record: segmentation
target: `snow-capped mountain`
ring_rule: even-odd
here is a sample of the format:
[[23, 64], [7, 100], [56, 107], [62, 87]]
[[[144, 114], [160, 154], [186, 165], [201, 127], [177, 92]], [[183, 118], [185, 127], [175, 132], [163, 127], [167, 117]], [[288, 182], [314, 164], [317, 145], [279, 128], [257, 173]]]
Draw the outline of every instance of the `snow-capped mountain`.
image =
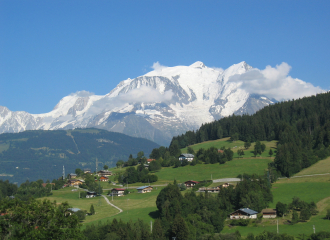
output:
[[95, 95], [83, 91], [64, 97], [51, 112], [42, 114], [31, 114], [24, 112], [12, 112], [5, 107], [0, 107], [0, 133], [9, 132], [18, 132], [26, 130], [43, 129], [48, 130], [93, 127], [119, 132], [132, 136], [147, 138], [163, 145], [168, 145], [173, 136], [197, 128], [203, 123], [210, 122], [234, 114], [254, 113], [261, 108], [274, 102], [264, 96], [250, 94], [241, 87], [242, 82], [230, 81], [231, 76], [243, 74], [254, 69], [245, 62], [233, 65], [225, 70], [207, 67], [201, 62], [197, 62], [189, 66], [163, 67], [136, 78], [122, 81], [109, 93], [103, 96]]

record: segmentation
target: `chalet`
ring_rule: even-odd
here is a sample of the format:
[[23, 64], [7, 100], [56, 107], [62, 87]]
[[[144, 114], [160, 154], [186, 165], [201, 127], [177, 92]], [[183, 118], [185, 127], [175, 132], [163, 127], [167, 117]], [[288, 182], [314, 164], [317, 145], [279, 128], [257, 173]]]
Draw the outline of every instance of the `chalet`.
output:
[[93, 191], [88, 191], [86, 197], [87, 198], [89, 198], [96, 197], [97, 193]]
[[123, 196], [124, 194], [125, 189], [121, 188], [113, 188], [111, 191], [111, 195], [114, 196]]
[[98, 179], [102, 182], [108, 182], [109, 178], [105, 176], [102, 176]]
[[42, 186], [45, 187], [49, 184], [53, 186], [55, 186], [55, 183], [42, 183]]
[[219, 153], [223, 154], [224, 152], [224, 150], [218, 149], [218, 153]]
[[179, 157], [180, 162], [181, 161], [186, 160], [189, 162], [192, 162], [194, 158], [194, 155], [192, 154], [181, 154]]
[[77, 174], [72, 173], [70, 174], [69, 175], [69, 179], [73, 179], [77, 177]]
[[112, 175], [112, 172], [107, 170], [101, 170], [96, 173], [100, 176], [107, 176], [105, 177], [110, 176]]
[[150, 162], [155, 161], [155, 159], [147, 159], [147, 163], [150, 164]]
[[84, 180], [76, 179], [72, 179], [68, 180], [68, 185], [71, 186], [78, 186], [82, 184], [83, 182], [84, 184]]
[[200, 182], [190, 180], [188, 181], [186, 181], [185, 184], [187, 188], [193, 187], [194, 186]]
[[148, 186], [141, 186], [143, 187], [138, 187], [137, 189], [139, 194], [140, 193], [144, 193], [151, 192], [153, 188], [154, 187]]
[[276, 218], [277, 214], [276, 209], [264, 209], [262, 210], [263, 218]]
[[91, 169], [87, 169], [87, 168], [83, 170], [84, 174], [86, 174], [89, 173], [87, 174], [91, 173]]
[[230, 219], [256, 219], [257, 217], [257, 213], [259, 213], [251, 209], [247, 208], [242, 208], [240, 209], [239, 209], [230, 214]]

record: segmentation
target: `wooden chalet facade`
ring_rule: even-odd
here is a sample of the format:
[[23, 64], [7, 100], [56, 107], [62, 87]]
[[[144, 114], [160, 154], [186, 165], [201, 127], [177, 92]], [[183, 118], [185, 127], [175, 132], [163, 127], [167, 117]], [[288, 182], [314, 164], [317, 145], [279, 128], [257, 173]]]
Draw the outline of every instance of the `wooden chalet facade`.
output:
[[111, 191], [111, 195], [114, 196], [124, 196], [124, 193], [125, 189], [121, 188], [113, 188]]
[[263, 218], [276, 218], [277, 214], [276, 209], [264, 209], [262, 210]]
[[102, 182], [108, 182], [109, 178], [105, 176], [102, 176], [98, 179]]
[[153, 188], [154, 187], [148, 186], [141, 186], [143, 187], [138, 187], [137, 189], [139, 194], [140, 193], [144, 193], [151, 192]]
[[256, 219], [257, 217], [258, 212], [255, 211], [251, 209], [247, 208], [243, 208], [239, 209], [230, 214], [230, 219]]
[[107, 177], [112, 175], [112, 172], [107, 170], [101, 170], [96, 173], [100, 176], [106, 176]]
[[68, 185], [71, 186], [78, 186], [83, 183], [84, 183], [84, 181], [79, 179], [71, 179], [69, 180], [68, 181]]
[[91, 169], [85, 169], [83, 170], [84, 174], [91, 173]]
[[73, 179], [77, 177], [77, 174], [73, 173], [70, 173], [69, 175], [69, 179]]
[[93, 191], [88, 191], [86, 197], [87, 198], [92, 198], [97, 196], [97, 193]]
[[191, 180], [187, 181], [186, 180], [185, 184], [187, 188], [190, 188], [194, 186], [199, 183], [199, 182]]

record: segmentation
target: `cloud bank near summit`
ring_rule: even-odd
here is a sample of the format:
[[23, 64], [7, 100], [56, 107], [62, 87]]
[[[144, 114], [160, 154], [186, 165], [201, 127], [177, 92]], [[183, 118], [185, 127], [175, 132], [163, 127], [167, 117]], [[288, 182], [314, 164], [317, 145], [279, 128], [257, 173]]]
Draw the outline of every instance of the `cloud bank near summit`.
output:
[[252, 94], [254, 93], [264, 95], [270, 98], [273, 98], [279, 101], [291, 99], [296, 99], [317, 94], [326, 91], [319, 87], [315, 87], [310, 83], [305, 82], [302, 80], [288, 76], [291, 69], [291, 66], [284, 62], [274, 68], [268, 65], [264, 70], [260, 70], [256, 68], [254, 68], [247, 72], [243, 74], [236, 74], [229, 78], [229, 81], [236, 82], [240, 82], [241, 84], [240, 88], [245, 90]]

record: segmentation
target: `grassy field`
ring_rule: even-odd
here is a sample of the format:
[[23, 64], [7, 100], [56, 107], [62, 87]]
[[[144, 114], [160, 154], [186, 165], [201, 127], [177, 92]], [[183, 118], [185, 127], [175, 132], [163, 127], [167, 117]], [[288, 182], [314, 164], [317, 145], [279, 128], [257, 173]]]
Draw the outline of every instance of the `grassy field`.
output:
[[121, 214], [117, 209], [106, 203], [105, 199], [103, 197], [87, 198], [79, 198], [79, 192], [84, 191], [79, 189], [76, 191], [72, 191], [74, 188], [69, 187], [64, 189], [53, 191], [53, 195], [49, 197], [45, 197], [40, 200], [47, 199], [51, 201], [55, 201], [58, 203], [67, 202], [73, 207], [89, 212], [91, 204], [93, 204], [96, 214], [91, 216], [86, 216], [86, 219], [81, 223], [86, 224], [94, 224], [100, 222], [111, 221], [115, 218], [125, 221], [141, 219], [146, 222], [150, 222], [155, 216], [157, 210], [156, 203], [156, 199], [159, 193], [163, 187], [155, 187], [151, 193], [140, 194], [135, 190], [129, 190], [133, 192], [128, 195], [120, 197], [114, 197], [112, 202], [112, 197], [108, 197], [111, 202], [123, 210]]
[[[297, 237], [301, 234], [310, 235], [313, 231], [313, 225], [315, 225], [317, 231], [329, 231], [330, 227], [330, 221], [325, 219], [326, 210], [330, 208], [330, 176], [314, 176], [312, 177], [307, 177], [284, 179], [279, 180], [274, 184], [272, 189], [274, 200], [270, 207], [275, 208], [277, 202], [279, 201], [283, 203], [290, 203], [293, 197], [297, 196], [302, 200], [309, 202], [314, 201], [317, 205], [319, 213], [306, 222], [293, 225], [284, 224], [290, 217], [290, 216], [283, 219], [279, 218], [279, 229], [280, 233], [287, 233]], [[261, 224], [255, 225], [251, 224], [246, 227], [229, 227], [227, 221], [227, 225], [223, 231], [223, 233], [230, 233], [239, 230], [242, 236], [247, 236], [248, 233], [258, 234], [264, 231], [271, 231], [276, 232], [276, 220], [263, 220]]]
[[239, 174], [247, 173], [252, 174], [252, 173], [263, 174], [267, 167], [268, 163], [272, 161], [270, 158], [258, 158], [246, 159], [235, 159], [224, 164], [199, 164], [195, 166], [188, 166], [176, 168], [168, 167], [170, 168], [161, 168], [163, 169], [156, 174], [160, 180], [154, 184], [160, 183], [158, 184], [171, 182], [175, 179], [180, 182], [184, 182], [188, 180], [204, 180], [211, 179], [211, 174], [213, 179], [235, 177]]
[[[211, 147], [215, 147], [219, 149], [222, 147], [230, 148], [233, 150], [234, 154], [234, 158], [238, 158], [237, 151], [239, 149], [243, 149], [244, 151], [244, 158], [247, 158], [254, 157], [253, 152], [255, 143], [252, 143], [250, 147], [247, 149], [244, 148], [244, 142], [239, 140], [234, 142], [229, 140], [229, 138], [224, 138], [218, 140], [208, 141], [190, 146], [196, 153], [200, 148], [208, 149]], [[259, 156], [262, 157], [269, 157], [268, 153], [270, 149], [275, 150], [276, 150], [276, 147], [277, 141], [261, 141], [261, 143], [265, 143], [266, 147], [265, 151]], [[182, 153], [187, 153], [187, 148], [180, 149]], [[275, 152], [273, 156], [274, 158], [275, 154]]]
[[[287, 233], [296, 237], [300, 234], [310, 235], [313, 231], [313, 225], [315, 225], [316, 231], [329, 231], [330, 227], [330, 221], [325, 219], [326, 210], [330, 208], [330, 175], [318, 175], [310, 177], [287, 178], [278, 180], [273, 186], [272, 191], [275, 200], [268, 206], [274, 208], [277, 202], [290, 203], [295, 196], [307, 202], [314, 201], [317, 205], [319, 213], [311, 218], [308, 222], [291, 225], [285, 224], [290, 217], [279, 218], [279, 229], [280, 233]], [[198, 151], [197, 146], [207, 148], [214, 146], [219, 148], [222, 146], [231, 147], [235, 153], [234, 159], [224, 164], [199, 164], [195, 166], [188, 166], [176, 168], [162, 168], [157, 174], [159, 180], [152, 185], [172, 183], [175, 178], [178, 182], [183, 182], [187, 180], [202, 180], [235, 177], [241, 173], [253, 174], [251, 173], [263, 174], [269, 162], [274, 160], [268, 156], [268, 152], [271, 147], [274, 152], [276, 146], [276, 142], [262, 142], [266, 144], [266, 150], [261, 157], [252, 157], [253, 144], [245, 153], [244, 158], [237, 158], [235, 149], [242, 147], [244, 143], [239, 141], [233, 143], [227, 139], [223, 139], [215, 141], [208, 142], [194, 146]], [[89, 211], [90, 205], [93, 204], [97, 214], [92, 216], [87, 216], [85, 221], [83, 222], [84, 226], [100, 222], [111, 221], [115, 218], [127, 221], [141, 219], [148, 223], [153, 220], [157, 215], [156, 200], [157, 196], [163, 187], [155, 187], [151, 193], [142, 194], [138, 194], [135, 189], [130, 188], [131, 194], [121, 197], [114, 197], [113, 203], [124, 211], [122, 213], [106, 203], [103, 198], [83, 199], [78, 198], [79, 192], [71, 192], [71, 188], [53, 191], [53, 196], [47, 198], [59, 202], [67, 201], [74, 207]], [[248, 233], [258, 234], [266, 230], [276, 232], [276, 220], [272, 219], [268, 220], [264, 220], [259, 224], [251, 224], [246, 227], [229, 227], [228, 221], [222, 233], [230, 233], [239, 230], [242, 236], [246, 237]], [[295, 175], [296, 176], [327, 173], [330, 172], [330, 157], [319, 162]], [[103, 182], [101, 185], [104, 189], [108, 189], [119, 186]], [[142, 183], [129, 184], [128, 187], [144, 186], [143, 182]], [[126, 169], [109, 169], [115, 173], [120, 173]], [[108, 192], [104, 190], [104, 195]], [[113, 180], [114, 176], [110, 178]]]
[[84, 223], [94, 222], [108, 217], [117, 214], [119, 210], [107, 204], [103, 197], [89, 198], [79, 198], [79, 191], [84, 191], [79, 189], [78, 191], [71, 191], [76, 188], [74, 188], [68, 187], [70, 188], [66, 188], [59, 190], [53, 191], [53, 195], [49, 197], [41, 198], [43, 199], [47, 199], [51, 201], [56, 201], [57, 203], [68, 202], [72, 207], [82, 209], [80, 210], [85, 210], [89, 212], [91, 204], [93, 204], [96, 214], [91, 216], [86, 216]]
[[313, 165], [308, 168], [304, 169], [300, 172], [295, 175], [296, 176], [306, 175], [319, 174], [330, 173], [330, 157], [327, 158], [323, 160], [320, 160], [320, 161]]

